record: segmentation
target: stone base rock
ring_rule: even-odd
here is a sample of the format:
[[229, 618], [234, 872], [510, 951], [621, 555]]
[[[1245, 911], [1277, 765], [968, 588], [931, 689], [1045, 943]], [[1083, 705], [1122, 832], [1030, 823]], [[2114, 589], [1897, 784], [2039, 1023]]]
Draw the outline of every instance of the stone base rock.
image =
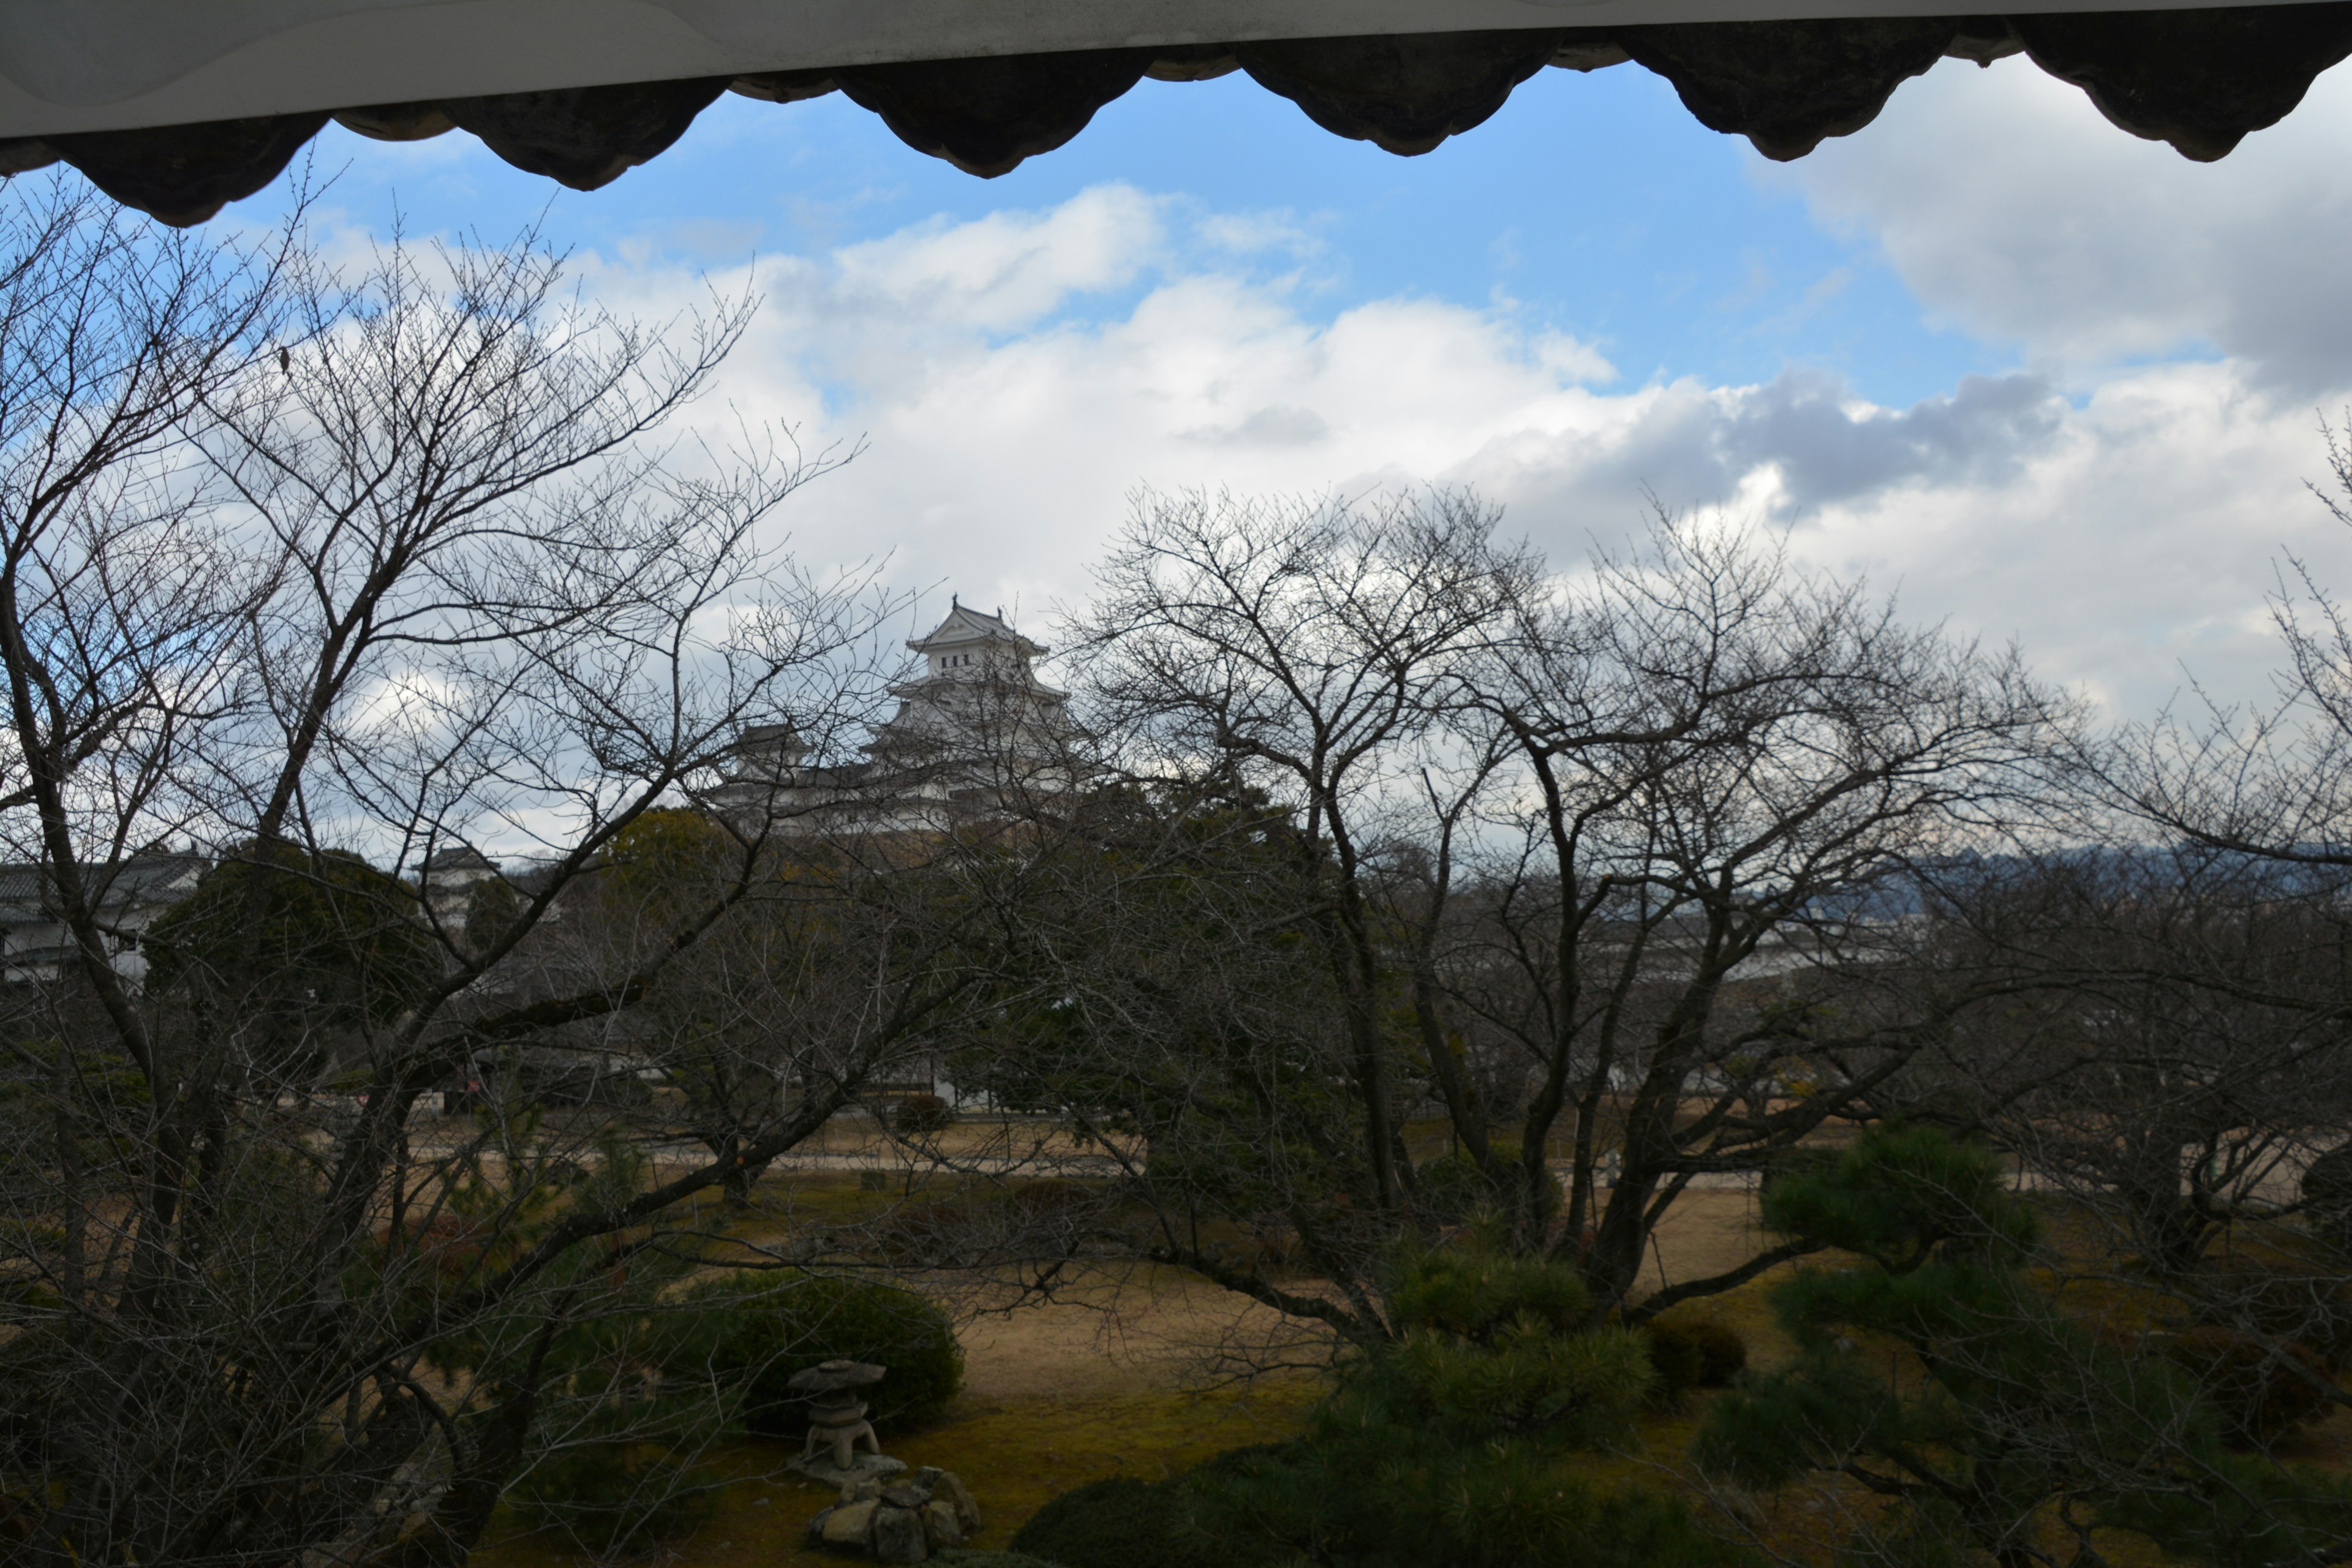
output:
[[967, 1488], [953, 1473], [926, 1466], [908, 1479], [887, 1481], [875, 1475], [845, 1481], [835, 1505], [822, 1511], [809, 1523], [808, 1539], [811, 1545], [866, 1556], [886, 1563], [919, 1563], [936, 1552], [963, 1544], [981, 1525], [981, 1512]]

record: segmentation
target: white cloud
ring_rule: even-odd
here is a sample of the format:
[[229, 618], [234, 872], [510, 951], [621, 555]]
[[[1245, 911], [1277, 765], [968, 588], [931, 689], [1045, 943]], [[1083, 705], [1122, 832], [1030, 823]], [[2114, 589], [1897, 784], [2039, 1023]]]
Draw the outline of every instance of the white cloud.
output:
[[994, 213], [980, 220], [952, 225], [937, 221], [887, 238], [848, 246], [834, 253], [834, 290], [849, 308], [907, 313], [986, 331], [1019, 330], [1055, 311], [1072, 295], [1119, 288], [1134, 280], [1145, 260], [1161, 248], [1161, 211], [1166, 204], [1125, 185], [1097, 186], [1043, 214]]
[[[2042, 373], [1973, 377], [1907, 408], [1873, 407], [1825, 375], [1792, 372], [1761, 385], [1720, 387], [1687, 379], [1606, 391], [1612, 369], [1591, 347], [1529, 328], [1514, 314], [1418, 299], [1375, 301], [1318, 321], [1296, 281], [1219, 268], [1195, 214], [1112, 186], [1045, 212], [922, 227], [824, 256], [761, 262], [765, 310], [725, 375], [725, 400], [742, 412], [798, 424], [807, 442], [866, 438], [866, 455], [796, 500], [790, 521], [801, 555], [815, 562], [891, 553], [893, 578], [1041, 616], [1087, 592], [1087, 570], [1139, 485], [1294, 491], [1429, 481], [1475, 483], [1562, 563], [1638, 526], [1645, 485], [1671, 506], [1723, 503], [1792, 526], [1801, 556], [1901, 589], [1910, 612], [2000, 640], [2015, 635], [2044, 670], [2145, 713], [2178, 685], [2184, 658], [2228, 691], [2257, 690], [2271, 656], [2260, 613], [2278, 550], [2297, 548], [2352, 584], [2352, 555], [2300, 484], [2324, 459], [2308, 405], [2278, 402], [2255, 360], [2147, 365], [2111, 372], [2070, 396]], [[605, 268], [597, 286], [647, 311], [697, 286], [684, 278]], [[1129, 289], [1117, 310], [1069, 308], [1105, 289]]]
[[1981, 335], [2015, 339], [2062, 374], [2201, 344], [2241, 361], [2248, 380], [2296, 399], [2340, 387], [2352, 363], [2352, 313], [2344, 300], [2345, 259], [2352, 254], [2352, 163], [2341, 153], [2352, 127], [2352, 69], [2323, 74], [2297, 110], [2213, 164], [2192, 163], [2165, 145], [2120, 133], [2078, 91], [2016, 56], [1983, 69], [1952, 59], [1900, 89], [1866, 133], [1828, 141], [1810, 157], [1789, 165], [1757, 164], [1759, 178], [1801, 190], [1821, 217], [1874, 241], [1933, 317]]

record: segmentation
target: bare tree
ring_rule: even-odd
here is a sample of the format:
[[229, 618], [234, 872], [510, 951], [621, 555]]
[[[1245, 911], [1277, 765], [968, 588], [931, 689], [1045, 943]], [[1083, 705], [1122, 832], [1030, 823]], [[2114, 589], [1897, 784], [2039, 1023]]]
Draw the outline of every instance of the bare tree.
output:
[[[1574, 1144], [1562, 1246], [1578, 1247], [1601, 1301], [1628, 1303], [1659, 1218], [1702, 1175], [1760, 1177], [1779, 1157], [1835, 1121], [1869, 1119], [1882, 1109], [1878, 1091], [1938, 1029], [1958, 999], [1919, 984], [1906, 929], [1908, 868], [1988, 843], [2026, 817], [2068, 715], [2063, 700], [2029, 678], [2013, 651], [1994, 655], [1906, 625], [1859, 588], [1794, 573], [1779, 552], [1739, 532], [1713, 533], [1660, 517], [1644, 557], [1600, 563], [1594, 591], [1565, 605], [1524, 599], [1470, 705], [1507, 739], [1523, 791], [1504, 816], [1517, 841], [1495, 876], [1481, 934], [1454, 962], [1468, 976], [1457, 994], [1525, 1048], [1536, 1076], [1521, 1142], [1530, 1183], [1550, 1131], [1567, 1113]], [[1743, 1281], [1790, 1253], [1776, 1247], [1717, 1278], [1680, 1282], [1633, 1307], [1636, 1317]], [[1512, 1006], [1483, 1003], [1496, 972], [1514, 981]], [[1603, 1181], [1603, 1142], [1615, 1143], [1612, 1179]]]
[[[603, 1314], [647, 1310], [643, 1283], [691, 1262], [694, 1201], [808, 1136], [887, 1063], [895, 1040], [851, 1041], [794, 1097], [767, 1101], [713, 1157], [635, 1152], [607, 1115], [558, 1115], [510, 1100], [436, 1125], [424, 1109], [493, 1059], [530, 1046], [610, 1050], [609, 1030], [761, 885], [769, 819], [732, 837], [732, 855], [639, 941], [593, 953], [553, 936], [580, 913], [614, 841], [657, 805], [701, 799], [744, 725], [790, 722], [821, 752], [869, 716], [884, 689], [870, 636], [887, 607], [859, 579], [800, 574], [764, 541], [775, 508], [825, 466], [753, 429], [725, 451], [662, 436], [741, 335], [751, 300], [653, 325], [617, 320], [563, 293], [560, 261], [530, 240], [491, 250], [390, 244], [349, 284], [300, 250], [230, 257], [53, 203], [16, 211], [15, 266], [0, 293], [0, 642], [11, 684], [4, 836], [26, 865], [21, 900], [60, 933], [62, 964], [16, 968], [5, 1156], [8, 1397], [45, 1412], [39, 1433], [8, 1448], [11, 1552], [30, 1563], [461, 1562], [565, 1398], [589, 1399], [576, 1331]], [[444, 899], [429, 874], [435, 854], [475, 842], [536, 845], [537, 862], [505, 900]], [[129, 891], [176, 846], [204, 871], [193, 899], [149, 921]]]
[[[1082, 835], [1079, 911], [1048, 939], [1068, 978], [1046, 1035], [1062, 1101], [1076, 1115], [1132, 1131], [1123, 1157], [1153, 1215], [1149, 1250], [1356, 1341], [1388, 1333], [1378, 1285], [1400, 1238], [1460, 1221], [1465, 1197], [1502, 1209], [1521, 1248], [1558, 1247], [1581, 1261], [1602, 1310], [1644, 1315], [1695, 1292], [1728, 1288], [1790, 1253], [1775, 1248], [1732, 1273], [1630, 1301], [1656, 1223], [1696, 1178], [1754, 1176], [1828, 1123], [1874, 1115], [1879, 1087], [1932, 1035], [1943, 1003], [1891, 983], [1906, 941], [1879, 889], [1904, 867], [2000, 826], [2065, 714], [2016, 664], [1906, 626], [1858, 592], [1801, 575], [1751, 539], [1662, 524], [1647, 553], [1571, 586], [1493, 538], [1494, 513], [1465, 497], [1289, 506], [1145, 497], [1083, 626], [1083, 666], [1133, 778], [1123, 828]], [[1573, 1149], [1565, 1215], [1549, 1166], [1558, 1134]], [[1832, 1026], [1813, 1004], [1833, 988], [1844, 1005]]]
[[2185, 1279], [2234, 1227], [2274, 1226], [2301, 1209], [2300, 1173], [2341, 1138], [2352, 1112], [2352, 1058], [2347, 1058], [2340, 1009], [2347, 982], [2343, 890], [2338, 874], [2179, 841], [2167, 845], [2080, 846], [1995, 862], [1951, 866], [1934, 879], [1933, 917], [1948, 930], [1948, 962], [1974, 969], [1984, 1000], [1959, 1016], [1939, 1051], [1916, 1064], [1906, 1090], [1927, 1113], [1994, 1135], [2045, 1188], [2063, 1194], [2118, 1256], [2137, 1257], [2159, 1278]]

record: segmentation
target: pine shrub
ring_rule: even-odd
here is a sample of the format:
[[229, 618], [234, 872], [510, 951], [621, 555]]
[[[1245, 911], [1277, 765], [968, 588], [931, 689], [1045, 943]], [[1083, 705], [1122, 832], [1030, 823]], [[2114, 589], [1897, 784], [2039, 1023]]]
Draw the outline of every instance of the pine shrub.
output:
[[[1496, 1139], [1489, 1142], [1490, 1158], [1505, 1171], [1507, 1186], [1489, 1182], [1466, 1150], [1457, 1150], [1430, 1162], [1417, 1171], [1421, 1205], [1430, 1217], [1446, 1226], [1465, 1223], [1482, 1212], [1507, 1212], [1516, 1193], [1523, 1145], [1510, 1140]], [[1538, 1219], [1548, 1223], [1562, 1208], [1563, 1195], [1559, 1179], [1545, 1169], [1535, 1194]]]
[[742, 1391], [745, 1424], [755, 1435], [795, 1436], [804, 1429], [807, 1405], [787, 1386], [792, 1374], [827, 1360], [846, 1359], [884, 1365], [888, 1373], [863, 1394], [877, 1428], [908, 1429], [934, 1420], [961, 1387], [964, 1356], [947, 1315], [925, 1297], [896, 1286], [829, 1275], [794, 1274], [748, 1292], [731, 1279], [701, 1286], [684, 1299], [665, 1363], [669, 1371], [709, 1377]]
[[560, 1535], [599, 1558], [636, 1553], [690, 1534], [713, 1514], [724, 1479], [680, 1461], [657, 1444], [594, 1443], [562, 1450], [532, 1468], [509, 1497], [517, 1519], [529, 1529]]
[[2333, 1407], [2323, 1387], [2326, 1373], [2320, 1358], [2302, 1344], [2287, 1343], [2274, 1352], [2262, 1339], [2217, 1327], [2189, 1329], [2164, 1346], [2167, 1358], [2190, 1378], [2221, 1417], [2225, 1435], [2236, 1444], [2259, 1447], [2328, 1413]]
[[1008, 1542], [1013, 1552], [1046, 1559], [1063, 1568], [1232, 1568], [1237, 1560], [1225, 1543], [1215, 1541], [1192, 1527], [1190, 1489], [1179, 1481], [1149, 1482], [1134, 1477], [1115, 1477], [1080, 1486], [1049, 1500]]
[[2208, 1258], [2196, 1275], [2182, 1283], [2182, 1288], [2196, 1300], [2200, 1326], [2255, 1332], [2273, 1339], [2295, 1342], [2335, 1373], [2352, 1363], [2352, 1282], [2340, 1268], [2303, 1262], [2268, 1261], [2241, 1255]]
[[1641, 1329], [1663, 1393], [1671, 1397], [1699, 1388], [1727, 1387], [1747, 1365], [1748, 1347], [1745, 1339], [1728, 1327], [1702, 1320], [1685, 1321], [1653, 1320]]

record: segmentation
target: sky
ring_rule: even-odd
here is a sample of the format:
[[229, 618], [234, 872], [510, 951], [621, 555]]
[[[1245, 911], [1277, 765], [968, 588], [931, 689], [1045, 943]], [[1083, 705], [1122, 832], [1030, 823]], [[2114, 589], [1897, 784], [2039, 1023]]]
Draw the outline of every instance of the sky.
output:
[[[667, 154], [595, 193], [573, 193], [510, 169], [465, 134], [391, 146], [331, 127], [314, 146], [313, 175], [331, 180], [317, 220], [346, 242], [391, 232], [503, 239], [535, 220], [600, 301], [663, 320], [716, 290], [758, 294], [760, 316], [697, 417], [788, 424], [805, 447], [859, 454], [793, 498], [783, 522], [806, 563], [874, 560], [935, 619], [952, 593], [1038, 629], [1087, 593], [1087, 570], [1144, 487], [1317, 494], [1424, 484], [1474, 487], [1562, 567], [1635, 536], [1650, 503], [1781, 530], [1798, 560], [1895, 594], [1907, 615], [1993, 644], [2015, 639], [2036, 668], [2126, 718], [2151, 717], [2193, 680], [2228, 698], [2258, 697], [2277, 658], [2266, 605], [2290, 556], [2352, 592], [2352, 540], [2306, 488], [2328, 476], [2321, 424], [2352, 405], [2352, 316], [2340, 294], [2352, 239], [2352, 69], [2323, 75], [2296, 113], [2208, 166], [2109, 126], [2084, 96], [2016, 57], [1985, 68], [1950, 59], [1902, 89], [1873, 125], [1785, 165], [1702, 127], [1641, 67], [1538, 73], [1486, 125], [1410, 160], [1328, 134], [1241, 73], [1202, 84], [1139, 83], [1070, 144], [989, 182], [914, 152], [840, 95], [783, 106], [724, 95]], [[266, 222], [281, 190], [232, 208], [234, 219]]]

